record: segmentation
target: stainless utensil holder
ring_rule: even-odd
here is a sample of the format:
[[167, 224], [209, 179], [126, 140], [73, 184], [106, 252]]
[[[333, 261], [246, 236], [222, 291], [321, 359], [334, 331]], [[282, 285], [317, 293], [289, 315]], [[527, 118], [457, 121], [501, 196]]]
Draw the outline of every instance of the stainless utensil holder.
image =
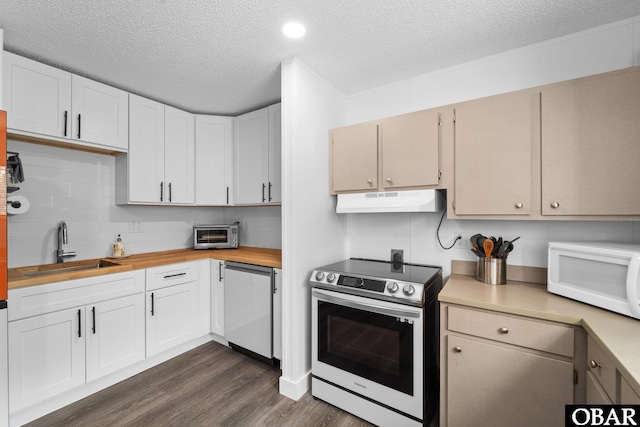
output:
[[507, 266], [505, 258], [479, 258], [477, 264], [477, 280], [486, 284], [503, 285], [507, 283]]

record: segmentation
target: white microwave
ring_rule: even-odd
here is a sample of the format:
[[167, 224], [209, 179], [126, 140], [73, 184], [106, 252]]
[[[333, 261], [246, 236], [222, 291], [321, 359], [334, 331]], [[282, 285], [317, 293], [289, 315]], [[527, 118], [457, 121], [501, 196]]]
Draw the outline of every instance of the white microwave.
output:
[[548, 291], [563, 296], [625, 315], [640, 319], [640, 299], [639, 295], [640, 279], [640, 245], [636, 244], [610, 243], [572, 243], [550, 242], [549, 246], [548, 261], [548, 278], [547, 287]]

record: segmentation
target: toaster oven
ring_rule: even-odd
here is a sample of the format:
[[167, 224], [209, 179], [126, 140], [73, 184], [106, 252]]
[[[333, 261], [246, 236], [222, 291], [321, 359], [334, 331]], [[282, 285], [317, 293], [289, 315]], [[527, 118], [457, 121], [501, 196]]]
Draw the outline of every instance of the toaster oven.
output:
[[239, 237], [239, 222], [231, 224], [198, 225], [193, 227], [194, 243], [194, 249], [232, 249], [238, 247]]

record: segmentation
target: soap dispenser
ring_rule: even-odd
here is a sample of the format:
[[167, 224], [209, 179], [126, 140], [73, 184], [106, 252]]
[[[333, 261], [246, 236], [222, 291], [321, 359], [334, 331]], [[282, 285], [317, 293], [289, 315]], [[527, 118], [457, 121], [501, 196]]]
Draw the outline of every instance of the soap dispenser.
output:
[[124, 257], [125, 255], [125, 245], [121, 238], [121, 234], [118, 234], [116, 241], [113, 245], [113, 257]]

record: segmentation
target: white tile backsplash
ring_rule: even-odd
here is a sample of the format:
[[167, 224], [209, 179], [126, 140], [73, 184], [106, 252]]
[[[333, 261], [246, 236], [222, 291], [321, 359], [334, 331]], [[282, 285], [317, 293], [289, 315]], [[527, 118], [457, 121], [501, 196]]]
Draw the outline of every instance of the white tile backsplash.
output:
[[[267, 207], [234, 207], [122, 206], [115, 205], [115, 157], [8, 140], [8, 150], [19, 152], [25, 174], [25, 181], [18, 185], [21, 189], [14, 194], [24, 196], [29, 200], [31, 208], [26, 214], [8, 216], [8, 262], [10, 268], [56, 262], [54, 255], [57, 243], [57, 225], [63, 220], [67, 223], [69, 242], [64, 249], [77, 251], [76, 260], [105, 257], [111, 255], [111, 246], [119, 233], [125, 243], [126, 251], [131, 254], [192, 247], [192, 224], [241, 221], [241, 245], [281, 248], [281, 211], [279, 206]], [[143, 232], [129, 232], [129, 221], [141, 221]]]

